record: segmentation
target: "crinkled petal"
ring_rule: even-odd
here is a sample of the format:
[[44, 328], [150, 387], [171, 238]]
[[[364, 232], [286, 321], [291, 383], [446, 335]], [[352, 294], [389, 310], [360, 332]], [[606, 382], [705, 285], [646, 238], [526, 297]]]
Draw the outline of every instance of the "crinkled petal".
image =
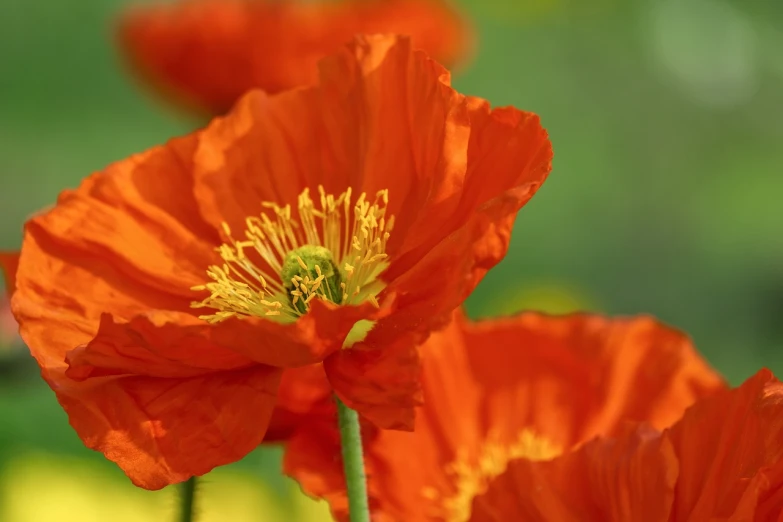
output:
[[219, 344], [214, 334], [216, 330], [193, 316], [174, 312], [154, 311], [146, 314], [137, 316], [127, 323], [115, 321], [111, 315], [103, 314], [97, 336], [88, 343], [69, 352], [66, 356], [68, 368], [65, 374], [68, 378], [81, 381], [91, 378], [110, 376], [131, 375], [170, 378], [180, 378], [201, 376], [212, 372], [247, 368], [255, 364], [253, 360], [233, 350], [230, 343]]
[[470, 522], [498, 522], [517, 519], [533, 522], [588, 522], [613, 521], [668, 522], [674, 495], [674, 489], [678, 474], [678, 463], [669, 441], [653, 430], [630, 431], [618, 440], [600, 439], [593, 441], [576, 451], [550, 461], [538, 462], [522, 459], [511, 462], [506, 470], [489, 484], [487, 491], [480, 494], [474, 499], [469, 518]]
[[[780, 505], [779, 496], [774, 495], [783, 485], [783, 385], [769, 370], [762, 370], [737, 389], [729, 390], [698, 403], [686, 412], [683, 418], [667, 432], [680, 462], [680, 472], [672, 518], [677, 521], [694, 520], [774, 520], [774, 518], [754, 517], [758, 505], [760, 514], [770, 509], [761, 500], [768, 498], [771, 505]], [[776, 478], [777, 482], [771, 482], [769, 478]]]
[[[298, 481], [304, 493], [314, 497], [326, 499], [329, 503], [333, 515], [339, 522], [349, 522], [348, 500], [345, 493], [346, 485], [341, 454], [341, 444], [339, 432], [335, 429], [336, 423], [336, 410], [332, 401], [331, 419], [310, 419], [305, 428], [297, 431], [287, 440], [283, 463], [283, 472]], [[370, 479], [368, 483], [370, 508], [373, 522], [398, 522], [383, 511], [379, 511], [377, 483]], [[361, 427], [364, 444], [371, 444], [380, 431], [374, 426], [363, 421]], [[366, 471], [368, 478], [384, 472], [383, 468], [375, 468], [372, 460], [366, 460]]]
[[311, 308], [311, 312], [295, 323], [282, 324], [258, 318], [226, 320], [216, 324], [209, 324], [186, 313], [155, 311], [137, 315], [128, 322], [118, 321], [107, 314], [102, 315], [101, 325], [94, 339], [67, 354], [69, 364], [68, 377], [81, 380], [96, 376], [131, 374], [164, 377], [181, 377], [204, 374], [210, 371], [241, 368], [256, 364], [265, 364], [277, 367], [292, 367], [303, 366], [320, 361], [343, 345], [345, 338], [357, 320], [366, 315], [368, 304], [363, 307], [336, 307], [319, 301]]
[[413, 430], [415, 416], [415, 407], [421, 404], [421, 372], [418, 353], [413, 336], [401, 336], [393, 343], [381, 349], [370, 349], [361, 341], [348, 349], [337, 351], [324, 361], [324, 368], [335, 393], [350, 407], [356, 410], [380, 428]]
[[[289, 203], [296, 214], [298, 196], [306, 187], [315, 193], [319, 184], [331, 185], [346, 177], [343, 167], [330, 158], [319, 141], [324, 134], [323, 125], [318, 119], [321, 101], [315, 90], [296, 90], [271, 97], [260, 91], [252, 91], [242, 98], [227, 117], [216, 119], [205, 129], [196, 154], [195, 191], [204, 216], [218, 230], [224, 222], [240, 237], [246, 226], [246, 218], [259, 215], [264, 209], [261, 203], [269, 202], [284, 206]], [[348, 187], [343, 183], [337, 195]]]
[[[321, 63], [321, 85], [270, 96], [255, 90], [242, 98], [228, 117], [216, 119], [206, 130], [198, 151], [197, 192], [205, 215], [216, 227], [225, 220], [233, 230], [243, 230], [246, 217], [259, 214], [262, 200], [296, 208], [297, 197], [306, 187], [314, 192], [319, 184], [335, 196], [352, 187], [354, 198], [364, 190], [373, 198], [378, 190], [389, 189], [389, 213], [395, 216], [396, 224], [389, 248], [392, 255], [396, 244], [405, 241], [418, 246], [442, 227], [430, 220], [451, 218], [467, 166], [469, 122], [466, 100], [449, 86], [449, 73], [420, 52], [412, 52], [408, 38], [385, 36], [361, 36]], [[429, 223], [429, 227], [412, 227], [412, 218], [418, 223]]]
[[678, 422], [661, 434], [644, 427], [620, 430], [615, 438], [600, 438], [548, 462], [532, 462], [523, 458], [511, 462], [504, 473], [491, 482], [486, 492], [474, 498], [472, 522], [500, 521], [519, 514], [532, 521], [564, 520], [648, 520], [652, 522], [720, 521], [773, 521], [779, 519], [783, 486], [783, 448], [780, 443], [783, 432], [783, 385], [767, 370], [763, 370], [736, 389], [725, 390], [695, 403]]
[[215, 259], [214, 247], [218, 234], [201, 219], [192, 192], [192, 155], [197, 139], [195, 135], [175, 140], [110, 166], [105, 171], [88, 177], [77, 190], [64, 192], [55, 207], [34, 217], [26, 224], [12, 308], [21, 326], [21, 335], [43, 368], [64, 366], [67, 352], [90, 341], [97, 332], [101, 315], [107, 312], [123, 322], [151, 310], [190, 311], [190, 302], [197, 294], [188, 287], [204, 282], [205, 266]]
[[[686, 409], [698, 400], [726, 389], [725, 381], [698, 353], [684, 334], [647, 316], [613, 318], [581, 313], [559, 316], [534, 313], [523, 313], [511, 318], [467, 323], [464, 328], [466, 346], [482, 346], [481, 350], [468, 350], [469, 364], [475, 380], [486, 385], [487, 405], [492, 419], [502, 420], [503, 412], [514, 408], [518, 422], [531, 425], [566, 446], [600, 435], [611, 434], [629, 420], [645, 422], [658, 429], [666, 428], [678, 420]], [[537, 391], [531, 387], [529, 395], [520, 395], [522, 389], [532, 385], [540, 386]], [[522, 427], [510, 425], [511, 432]]]
[[389, 191], [389, 213], [395, 216], [395, 224], [387, 249], [393, 270], [399, 256], [422, 245], [430, 245], [449, 233], [448, 223], [452, 220], [468, 167], [468, 146], [471, 129], [466, 99], [450, 87], [450, 75], [447, 70], [420, 52], [412, 52], [409, 39], [384, 36], [366, 36], [357, 38], [339, 54], [326, 59], [320, 64], [321, 76], [320, 90], [330, 103], [324, 105], [325, 119], [328, 123], [330, 148], [345, 166], [350, 186], [372, 194], [385, 189]]
[[286, 442], [300, 426], [313, 424], [319, 420], [334, 422], [336, 413], [334, 407], [332, 388], [328, 381], [322, 363], [296, 368], [286, 369], [283, 374], [278, 395], [278, 400], [264, 442]]
[[258, 365], [248, 369], [222, 372], [191, 378], [160, 378], [137, 376], [97, 379], [79, 383], [51, 374], [46, 376], [69, 417], [70, 423], [87, 446], [101, 452], [120, 467], [137, 486], [147, 489], [157, 489], [206, 473], [215, 467], [239, 460], [258, 445], [263, 437], [273, 409], [281, 370]]
[[[439, 195], [434, 202], [432, 194], [426, 194], [427, 183], [417, 183], [410, 197], [419, 207], [433, 205], [436, 210], [425, 216], [413, 205], [405, 214], [411, 222], [412, 232], [403, 237], [405, 241], [383, 278], [393, 281], [412, 267], [444, 237], [449, 238], [461, 228], [470, 228], [469, 222], [475, 214], [491, 214], [499, 208], [505, 208], [503, 215], [495, 215], [492, 228], [485, 234], [477, 235], [470, 240], [478, 258], [475, 265], [469, 267], [477, 285], [485, 272], [505, 256], [516, 214], [538, 190], [550, 172], [553, 152], [547, 133], [542, 127], [537, 115], [509, 107], [491, 109], [486, 101], [478, 98], [466, 97], [459, 100], [460, 106], [467, 114], [470, 131], [467, 143], [462, 142], [463, 136], [442, 153], [465, 161], [459, 174], [440, 179]], [[460, 122], [455, 116], [451, 118], [455, 123]]]

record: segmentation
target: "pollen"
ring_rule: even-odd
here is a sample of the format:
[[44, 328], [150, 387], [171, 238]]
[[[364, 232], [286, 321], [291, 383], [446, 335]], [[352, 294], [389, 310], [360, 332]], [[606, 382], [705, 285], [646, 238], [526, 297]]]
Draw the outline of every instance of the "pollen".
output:
[[515, 441], [510, 444], [498, 443], [499, 437], [490, 436], [478, 455], [468, 455], [466, 451], [458, 452], [455, 460], [446, 466], [445, 471], [453, 488], [451, 492], [444, 492], [432, 487], [424, 488], [421, 492], [422, 497], [429, 501], [435, 506], [432, 515], [450, 522], [468, 522], [471, 516], [473, 499], [486, 491], [490, 481], [504, 472], [512, 460], [522, 459], [540, 461], [553, 459], [562, 453], [562, 449], [545, 438], [538, 435], [529, 429], [523, 429]]
[[307, 313], [313, 300], [319, 299], [341, 305], [354, 305], [367, 301], [379, 307], [377, 296], [385, 287], [379, 277], [388, 265], [386, 247], [394, 222], [394, 216], [387, 216], [388, 190], [377, 191], [373, 202], [362, 192], [353, 204], [351, 188], [336, 197], [325, 193], [324, 187], [318, 186], [320, 204], [317, 208], [307, 188], [299, 196], [295, 213], [289, 203], [281, 207], [277, 203], [263, 202], [261, 215], [246, 218], [242, 239], [235, 238], [227, 223], [222, 226], [228, 241], [216, 249], [224, 263], [208, 267], [206, 272], [209, 282], [193, 287], [194, 291], [211, 293], [204, 300], [191, 303], [192, 308], [211, 308], [213, 312], [199, 317], [213, 323], [232, 317], [264, 317], [284, 322], [290, 322]]

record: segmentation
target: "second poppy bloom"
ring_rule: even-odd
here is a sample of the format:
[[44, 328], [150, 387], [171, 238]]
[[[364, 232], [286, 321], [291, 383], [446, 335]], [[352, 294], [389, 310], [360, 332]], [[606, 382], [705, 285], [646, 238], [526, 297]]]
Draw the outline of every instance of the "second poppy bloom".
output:
[[783, 384], [767, 370], [762, 370], [735, 389], [722, 391], [695, 404], [670, 428], [660, 432], [647, 425], [628, 426], [614, 437], [598, 438], [573, 451], [547, 462], [519, 459], [513, 460], [473, 501], [469, 522], [502, 522], [517, 517], [532, 522], [601, 522], [608, 521], [681, 522], [727, 521], [779, 522], [783, 513]]
[[259, 88], [271, 93], [316, 83], [318, 79], [317, 62], [323, 57], [337, 51], [356, 34], [393, 33], [411, 36], [414, 47], [423, 49], [436, 60], [450, 67], [462, 59], [471, 46], [470, 30], [448, 0], [349, 0], [327, 1], [279, 0], [182, 0], [171, 5], [135, 6], [122, 16], [119, 28], [119, 44], [136, 71], [175, 101], [211, 113], [224, 113], [247, 90]]
[[[694, 401], [726, 389], [721, 378], [700, 358], [685, 336], [646, 317], [609, 320], [599, 316], [580, 314], [558, 317], [527, 313], [512, 318], [471, 322], [458, 315], [448, 328], [433, 335], [421, 348], [425, 405], [418, 409], [416, 432], [379, 431], [365, 425], [365, 449], [373, 520], [384, 522], [471, 522], [473, 503], [512, 461], [547, 461], [594, 437], [621, 433], [626, 422], [644, 421], [661, 430], [673, 424]], [[348, 520], [345, 481], [339, 459], [339, 434], [330, 419], [316, 411], [291, 432], [285, 456], [285, 470], [300, 482], [305, 492], [328, 499], [338, 520]], [[534, 483], [520, 489], [521, 495], [546, 496]], [[518, 513], [511, 509], [501, 512], [497, 520], [519, 520]], [[542, 520], [561, 521], [556, 512], [543, 512]], [[607, 518], [600, 520], [636, 520], [636, 518]], [[509, 504], [518, 492], [509, 492]]]
[[320, 85], [272, 96], [256, 91], [245, 96], [230, 114], [200, 131], [131, 157], [87, 178], [77, 190], [63, 192], [54, 208], [27, 222], [11, 304], [23, 337], [82, 440], [120, 465], [138, 486], [158, 488], [240, 458], [260, 442], [269, 422], [282, 370], [322, 362], [331, 386], [343, 401], [380, 427], [410, 429], [420, 400], [417, 343], [449, 321], [451, 313], [506, 252], [515, 215], [541, 185], [550, 170], [552, 149], [537, 116], [511, 108], [491, 109], [485, 101], [455, 93], [445, 69], [411, 47], [407, 37], [361, 37], [322, 64]]

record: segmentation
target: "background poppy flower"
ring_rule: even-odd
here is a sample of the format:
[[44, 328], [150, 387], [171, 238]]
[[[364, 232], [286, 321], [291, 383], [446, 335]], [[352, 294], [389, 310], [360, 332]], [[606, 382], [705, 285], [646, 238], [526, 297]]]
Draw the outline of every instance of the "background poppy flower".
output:
[[466, 22], [447, 0], [347, 0], [311, 2], [295, 0], [185, 0], [169, 5], [134, 6], [121, 17], [118, 32], [119, 45], [137, 72], [172, 99], [210, 113], [224, 113], [246, 91], [257, 88], [273, 93], [299, 86], [315, 84], [318, 80], [317, 61], [337, 51], [356, 34], [394, 33], [412, 36], [414, 47], [422, 49], [446, 66], [452, 66], [465, 57], [472, 45], [472, 38]]
[[10, 305], [10, 297], [13, 293], [15, 287], [14, 280], [19, 258], [18, 252], [6, 252], [0, 251], [0, 270], [2, 270], [4, 278], [5, 289], [4, 293], [0, 293], [0, 348], [14, 344], [18, 341], [18, 326], [16, 321], [11, 312]]
[[523, 459], [509, 463], [507, 470], [493, 481], [486, 492], [475, 499], [470, 522], [500, 522], [516, 516], [535, 522], [556, 520], [566, 522], [625, 520], [652, 522], [696, 522], [711, 520], [776, 522], [783, 511], [783, 447], [779, 442], [783, 436], [783, 385], [767, 370], [763, 370], [736, 389], [722, 391], [695, 404], [670, 428], [660, 433], [647, 426], [628, 427], [615, 438], [598, 438], [579, 449], [548, 462], [533, 462]]
[[2, 269], [4, 278], [5, 290], [8, 295], [12, 295], [15, 289], [15, 277], [19, 261], [19, 252], [7, 251], [0, 251], [0, 269]]
[[[509, 319], [470, 322], [458, 315], [447, 329], [435, 334], [422, 346], [424, 405], [418, 411], [416, 432], [377, 431], [368, 425], [364, 433], [371, 502], [376, 521], [468, 520], [472, 499], [515, 458], [549, 459], [595, 436], [620, 433], [626, 421], [644, 421], [661, 430], [676, 421], [693, 401], [724, 389], [724, 383], [697, 354], [685, 336], [646, 317], [612, 320], [597, 316], [581, 314], [558, 317], [527, 313]], [[312, 419], [292, 436], [286, 450], [284, 470], [300, 482], [305, 492], [328, 499], [337, 518], [346, 521], [347, 506], [339, 458], [339, 437], [331, 423]], [[508, 511], [505, 520], [516, 519]]]
[[270, 96], [256, 90], [244, 97], [230, 114], [200, 131], [123, 160], [86, 179], [77, 190], [63, 192], [54, 208], [27, 221], [12, 304], [23, 337], [82, 440], [120, 465], [136, 484], [152, 490], [240, 458], [262, 441], [274, 404], [282, 369], [322, 362], [331, 385], [340, 399], [379, 426], [410, 429], [419, 397], [418, 342], [448, 322], [451, 313], [505, 253], [515, 215], [543, 183], [551, 167], [551, 145], [536, 116], [512, 108], [490, 109], [486, 101], [457, 94], [449, 85], [449, 73], [421, 52], [412, 52], [407, 37], [361, 37], [321, 65], [321, 85]]

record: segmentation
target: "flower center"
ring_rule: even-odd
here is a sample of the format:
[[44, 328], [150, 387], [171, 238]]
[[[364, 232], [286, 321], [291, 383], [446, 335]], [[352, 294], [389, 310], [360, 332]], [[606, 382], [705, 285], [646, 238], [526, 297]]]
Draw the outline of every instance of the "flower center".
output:
[[421, 493], [425, 498], [437, 504], [434, 515], [450, 522], [467, 522], [471, 516], [473, 499], [486, 491], [489, 481], [505, 472], [510, 461], [518, 459], [525, 459], [533, 461], [549, 460], [562, 454], [562, 449], [529, 429], [523, 429], [514, 443], [502, 444], [495, 441], [499, 438], [490, 436], [481, 449], [480, 453], [471, 457], [464, 452], [457, 454], [455, 461], [446, 466], [445, 471], [453, 488], [451, 494], [445, 494], [432, 487], [425, 488]]
[[211, 308], [217, 311], [199, 317], [213, 323], [232, 317], [266, 316], [282, 321], [291, 321], [306, 313], [313, 299], [321, 299], [342, 305], [368, 301], [379, 307], [376, 296], [383, 290], [384, 284], [378, 277], [388, 266], [386, 246], [394, 220], [393, 216], [386, 217], [388, 190], [379, 191], [371, 204], [363, 192], [352, 205], [350, 188], [337, 197], [328, 194], [319, 186], [320, 208], [316, 208], [307, 188], [298, 196], [298, 219], [292, 216], [290, 204], [283, 207], [265, 201], [261, 205], [270, 212], [246, 218], [245, 239], [239, 240], [234, 238], [228, 225], [224, 222], [223, 229], [229, 241], [217, 248], [224, 264], [210, 266], [206, 272], [211, 282], [193, 287], [193, 291], [209, 291], [210, 295], [202, 301], [191, 303], [192, 308]]

